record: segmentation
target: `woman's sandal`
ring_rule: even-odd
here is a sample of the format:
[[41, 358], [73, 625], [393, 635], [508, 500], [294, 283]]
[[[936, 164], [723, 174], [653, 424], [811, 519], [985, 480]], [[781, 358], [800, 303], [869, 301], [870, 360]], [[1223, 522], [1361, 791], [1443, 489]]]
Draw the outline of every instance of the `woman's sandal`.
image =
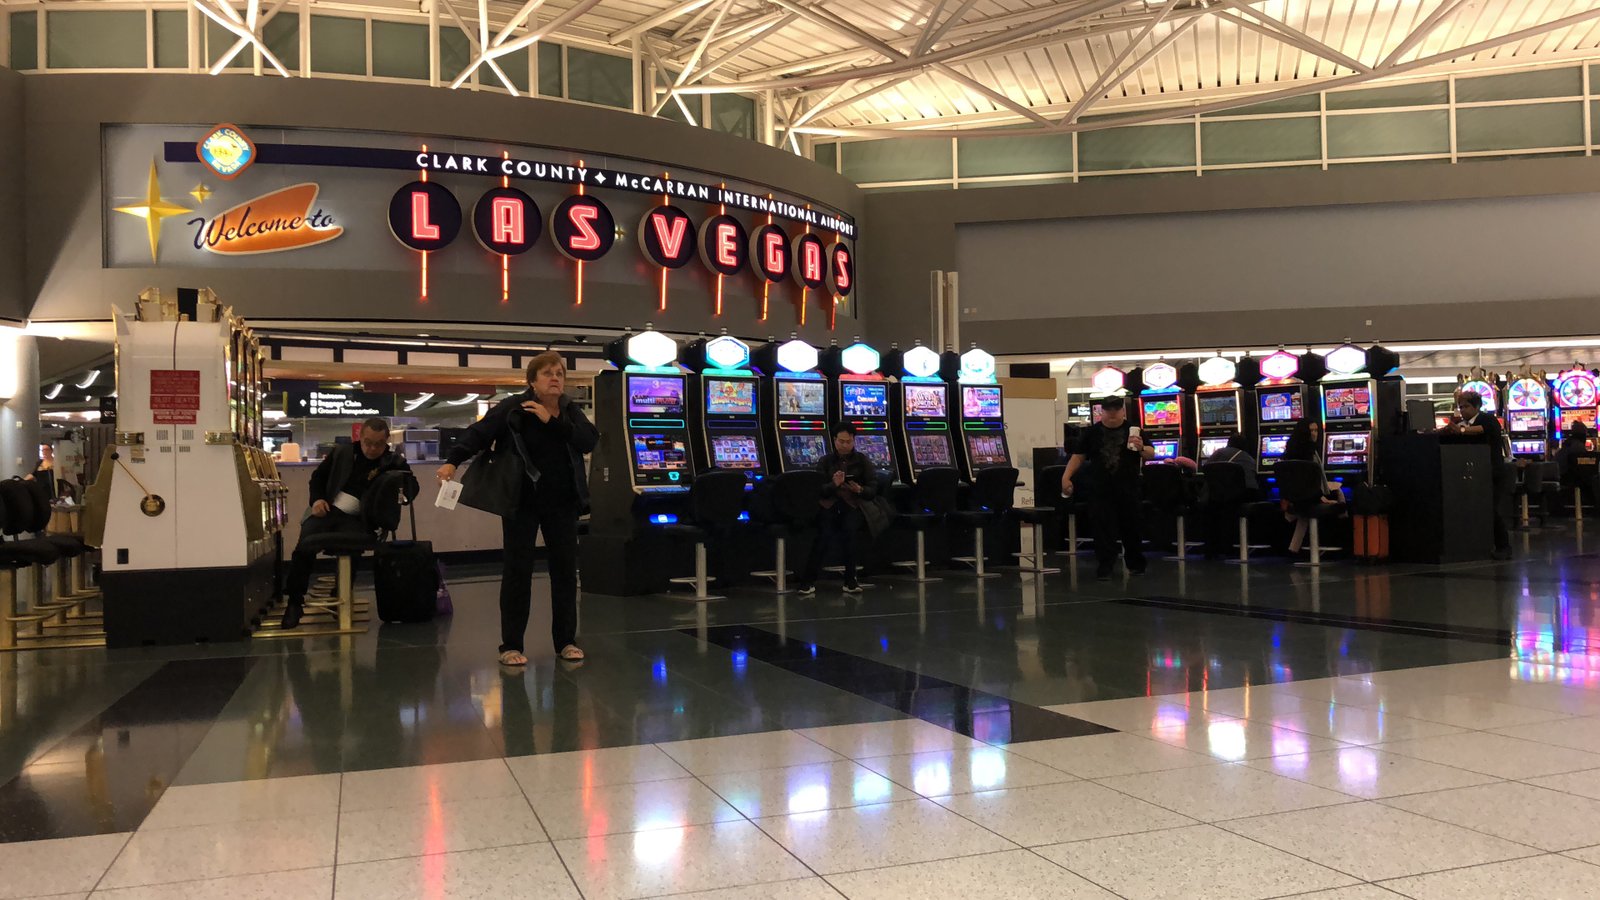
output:
[[559, 655], [562, 660], [574, 662], [585, 660], [585, 655], [583, 651], [575, 645], [569, 644], [560, 651]]
[[519, 667], [526, 666], [528, 663], [526, 656], [519, 652], [512, 650], [508, 650], [500, 653], [498, 660], [501, 665], [512, 667]]

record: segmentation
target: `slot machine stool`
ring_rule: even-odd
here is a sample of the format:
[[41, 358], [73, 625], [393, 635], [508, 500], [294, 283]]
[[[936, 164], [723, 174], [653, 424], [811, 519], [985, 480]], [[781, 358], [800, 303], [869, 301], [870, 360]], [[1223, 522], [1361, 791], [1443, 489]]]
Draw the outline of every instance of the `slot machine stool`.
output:
[[1320, 543], [1320, 522], [1325, 519], [1335, 518], [1346, 514], [1346, 507], [1344, 503], [1333, 504], [1321, 502], [1326, 488], [1321, 469], [1316, 463], [1302, 460], [1282, 460], [1276, 467], [1280, 495], [1296, 516], [1309, 521], [1310, 559], [1304, 563], [1295, 563], [1299, 566], [1320, 567], [1322, 551], [1341, 549], [1336, 547], [1323, 548]]
[[713, 535], [725, 535], [734, 526], [743, 510], [747, 477], [742, 471], [713, 469], [696, 476], [690, 487], [688, 507], [691, 522], [664, 525], [662, 529], [665, 534], [694, 542], [695, 575], [668, 579], [673, 584], [694, 584], [694, 601], [702, 601], [723, 598], [708, 594], [707, 543]]
[[974, 531], [972, 556], [952, 557], [953, 561], [971, 564], [977, 578], [998, 577], [999, 573], [985, 572], [986, 550], [984, 528], [1013, 507], [1014, 494], [1020, 471], [1013, 467], [993, 467], [977, 471], [969, 497], [973, 508], [953, 511], [948, 515], [951, 521], [971, 526]]
[[42, 484], [14, 478], [0, 483], [0, 501], [4, 506], [4, 533], [22, 544], [36, 548], [36, 563], [29, 567], [32, 608], [35, 614], [48, 611], [49, 626], [65, 626], [69, 615], [89, 597], [66, 597], [60, 578], [55, 579], [55, 590], [47, 594], [47, 571], [57, 568], [64, 561], [83, 553], [83, 542], [61, 536], [59, 541], [48, 537], [31, 537], [47, 528], [51, 511], [46, 490]]
[[897, 513], [895, 522], [915, 532], [915, 559], [893, 562], [894, 567], [914, 569], [916, 583], [936, 582], [943, 579], [927, 576], [926, 534], [929, 530], [945, 521], [947, 516], [955, 510], [960, 482], [959, 473], [954, 467], [928, 467], [921, 472], [912, 488], [910, 499], [911, 511]]
[[[25, 488], [31, 503], [31, 519], [29, 531], [39, 534], [57, 548], [62, 557], [53, 565], [51, 583], [51, 603], [58, 605], [77, 606], [100, 596], [98, 591], [78, 587], [78, 573], [81, 569], [81, 561], [91, 550], [82, 539], [74, 535], [62, 533], [48, 533], [54, 510], [48, 489], [40, 480], [16, 482]], [[65, 618], [73, 620], [92, 618], [83, 614], [69, 612]]]
[[818, 501], [826, 478], [816, 469], [804, 469], [784, 473], [770, 478], [756, 490], [760, 493], [751, 516], [767, 528], [767, 532], [774, 540], [774, 570], [754, 571], [750, 575], [772, 579], [776, 593], [786, 593], [792, 590], [788, 585], [787, 548], [789, 536], [814, 525], [819, 510]]
[[1067, 525], [1064, 549], [1058, 552], [1071, 556], [1092, 553], [1092, 547], [1083, 550], [1084, 544], [1092, 544], [1092, 537], [1079, 537], [1078, 515], [1084, 508], [1084, 503], [1076, 497], [1068, 497], [1062, 494], [1061, 487], [1067, 466], [1063, 464], [1049, 465], [1039, 470], [1034, 493], [1036, 503], [1043, 503], [1055, 508], [1060, 521], [1064, 521]]
[[[36, 594], [34, 608], [27, 613], [21, 610], [18, 571], [28, 569], [41, 574], [44, 566], [52, 565], [61, 557], [49, 542], [37, 539], [0, 542], [0, 653], [26, 648], [19, 642], [37, 640], [44, 637], [44, 623], [61, 615], [63, 609], [53, 606], [39, 606]], [[32, 634], [21, 635], [18, 628], [24, 625], [32, 626]]]
[[1177, 561], [1188, 561], [1188, 545], [1186, 529], [1186, 517], [1194, 509], [1186, 489], [1184, 473], [1175, 464], [1159, 464], [1144, 467], [1144, 500], [1159, 514], [1172, 516], [1175, 524], [1175, 555], [1167, 558]]

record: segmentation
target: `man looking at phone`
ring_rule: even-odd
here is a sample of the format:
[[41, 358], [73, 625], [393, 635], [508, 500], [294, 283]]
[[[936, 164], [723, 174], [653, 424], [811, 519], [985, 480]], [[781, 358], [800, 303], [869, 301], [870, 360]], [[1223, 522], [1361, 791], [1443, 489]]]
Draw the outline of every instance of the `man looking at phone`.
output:
[[878, 472], [868, 455], [855, 451], [855, 428], [847, 423], [838, 423], [833, 430], [834, 451], [820, 459], [816, 468], [826, 477], [819, 501], [822, 508], [818, 518], [818, 534], [801, 577], [798, 594], [813, 595], [824, 556], [832, 543], [840, 543], [845, 568], [844, 592], [853, 594], [862, 592], [856, 576], [855, 537], [864, 521], [860, 506], [874, 498], [878, 487]]
[[1146, 565], [1142, 545], [1140, 477], [1143, 461], [1155, 458], [1154, 448], [1145, 445], [1137, 429], [1128, 422], [1125, 401], [1119, 397], [1110, 397], [1101, 401], [1102, 416], [1100, 421], [1083, 430], [1068, 462], [1062, 484], [1062, 494], [1070, 498], [1074, 492], [1074, 477], [1084, 469], [1089, 514], [1093, 528], [1098, 580], [1108, 580], [1112, 575], [1117, 557], [1119, 540], [1127, 571], [1133, 575], [1143, 575]]

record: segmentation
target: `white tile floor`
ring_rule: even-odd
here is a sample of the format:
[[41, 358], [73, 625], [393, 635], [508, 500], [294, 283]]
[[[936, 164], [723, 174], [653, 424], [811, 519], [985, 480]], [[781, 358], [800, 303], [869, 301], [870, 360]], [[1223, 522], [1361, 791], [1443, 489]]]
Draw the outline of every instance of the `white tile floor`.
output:
[[665, 896], [797, 900], [975, 895], [1026, 898], [1304, 898], [1318, 900], [1491, 897], [1600, 898], [1600, 691], [1587, 676], [1500, 661], [1203, 693], [1072, 705], [1064, 711], [1123, 729], [1121, 733], [992, 748], [923, 723], [903, 721], [350, 774], [169, 788], [137, 833], [0, 845], [0, 898], [372, 898], [447, 897], [636, 898]]

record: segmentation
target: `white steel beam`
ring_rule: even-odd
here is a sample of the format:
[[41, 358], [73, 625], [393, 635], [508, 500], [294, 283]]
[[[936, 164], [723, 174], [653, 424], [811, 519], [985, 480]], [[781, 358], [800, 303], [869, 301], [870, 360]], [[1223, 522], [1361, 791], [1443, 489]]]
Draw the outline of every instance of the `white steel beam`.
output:
[[1392, 51], [1379, 63], [1379, 68], [1390, 68], [1423, 41], [1446, 19], [1455, 13], [1468, 0], [1442, 0], [1441, 4], [1436, 8]]
[[[668, 93], [650, 112], [650, 116], [657, 116], [669, 100], [677, 98], [677, 89], [685, 83], [693, 73], [696, 66], [702, 57], [705, 49], [726, 14], [737, 0], [725, 0], [718, 11], [705, 38], [698, 43], [696, 49], [680, 72], [675, 82], [669, 89]], [[684, 107], [684, 113], [688, 115], [688, 110]]]
[[1219, 17], [1267, 35], [1309, 53], [1336, 63], [1355, 72], [1367, 72], [1373, 68], [1287, 24], [1238, 0], [1225, 0], [1225, 6], [1257, 21], [1260, 25], [1227, 13], [1219, 13]]
[[619, 44], [629, 38], [641, 35], [665, 23], [710, 4], [713, 0], [683, 0], [679, 3], [626, 28], [613, 32], [606, 37], [611, 44]]

